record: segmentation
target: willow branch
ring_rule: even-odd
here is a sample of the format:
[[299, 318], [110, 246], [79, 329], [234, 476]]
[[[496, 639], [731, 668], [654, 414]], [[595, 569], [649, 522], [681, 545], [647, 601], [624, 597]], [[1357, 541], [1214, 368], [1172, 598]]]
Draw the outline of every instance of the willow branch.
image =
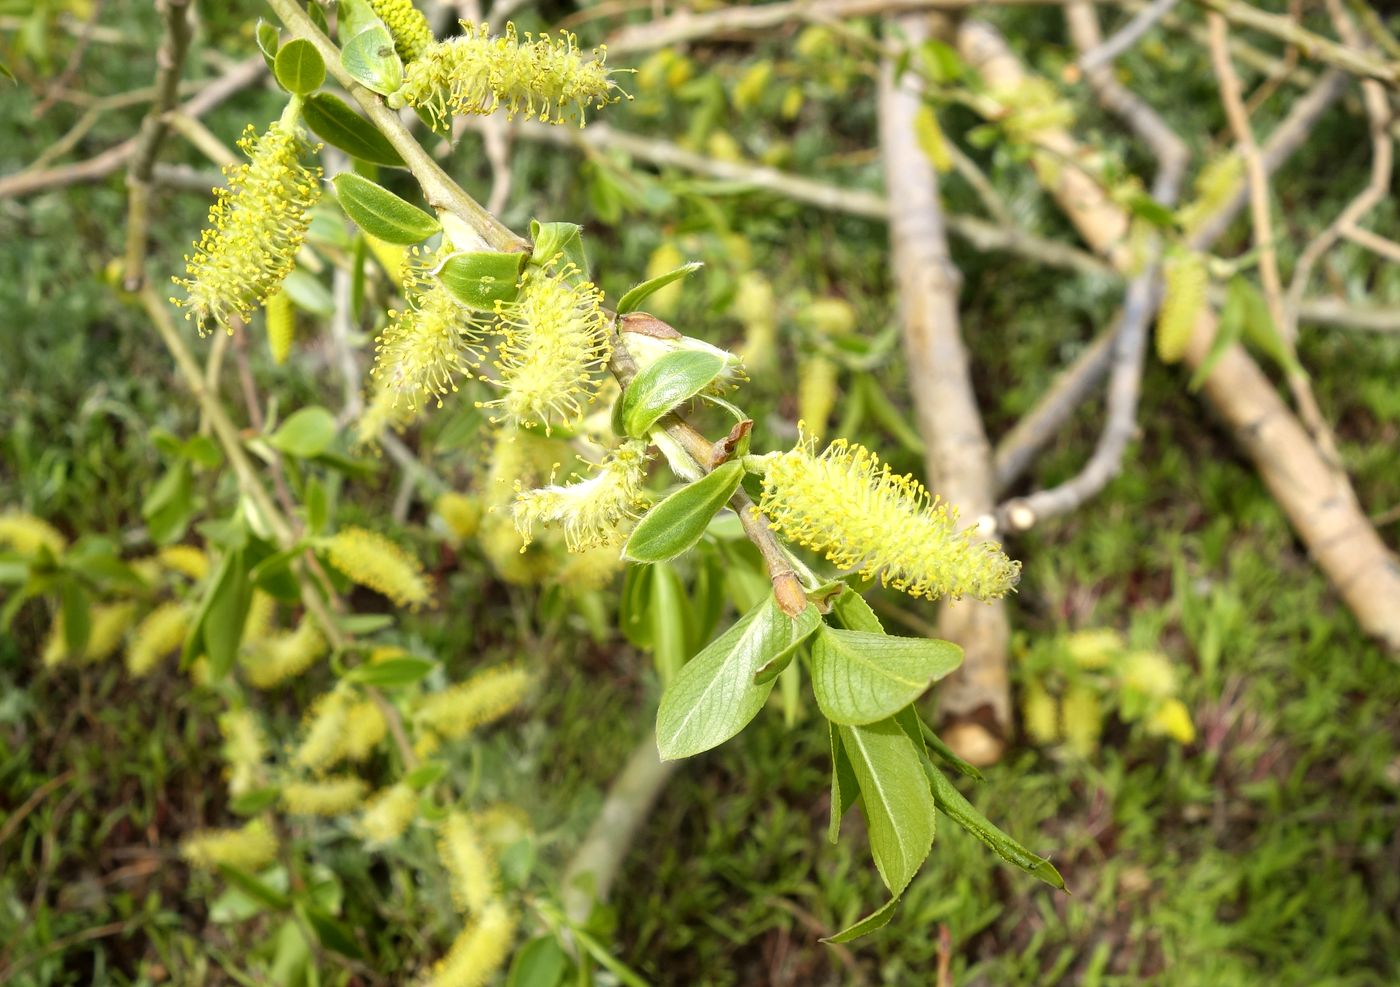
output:
[[1232, 23], [1265, 33], [1298, 48], [1303, 55], [1342, 69], [1351, 74], [1393, 84], [1400, 80], [1400, 63], [1386, 61], [1366, 52], [1344, 45], [1304, 28], [1289, 17], [1265, 12], [1241, 0], [1196, 0], [1199, 4]]
[[1115, 60], [1133, 47], [1178, 4], [1180, 0], [1153, 0], [1138, 11], [1132, 18], [1110, 37], [1102, 40], [1091, 48], [1083, 51], [1076, 63], [1081, 72], [1088, 72], [1107, 67]]

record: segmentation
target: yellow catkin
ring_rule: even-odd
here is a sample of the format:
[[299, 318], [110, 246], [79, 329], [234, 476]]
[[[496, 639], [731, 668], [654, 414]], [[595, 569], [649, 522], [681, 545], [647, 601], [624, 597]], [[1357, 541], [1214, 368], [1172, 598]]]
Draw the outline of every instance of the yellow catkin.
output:
[[766, 372], [776, 363], [778, 334], [777, 302], [771, 283], [760, 274], [749, 272], [741, 276], [732, 309], [745, 328], [745, 339], [738, 352], [742, 362], [752, 372]]
[[285, 364], [291, 352], [296, 332], [296, 322], [295, 309], [290, 297], [284, 290], [279, 290], [263, 301], [264, 318], [270, 353], [276, 365], [280, 366]]
[[463, 304], [433, 273], [451, 250], [446, 243], [441, 250], [426, 252], [413, 247], [402, 271], [402, 292], [406, 302], [404, 309], [389, 312], [390, 320], [376, 340], [374, 365], [371, 371], [376, 387], [376, 398], [382, 394], [408, 417], [387, 423], [401, 427], [429, 402], [441, 407], [443, 397], [458, 390], [457, 379], [470, 373], [484, 355], [483, 341], [485, 331], [482, 316]]
[[218, 717], [219, 730], [224, 738], [223, 752], [229, 794], [238, 797], [266, 785], [266, 762], [269, 752], [269, 745], [253, 711], [244, 708], [225, 712]]
[[66, 637], [66, 631], [62, 613], [58, 610], [53, 617], [41, 649], [41, 663], [48, 668], [54, 668], [66, 661], [69, 655]]
[[260, 136], [250, 125], [238, 143], [250, 161], [226, 167], [227, 187], [215, 190], [216, 199], [210, 209], [208, 223], [192, 255], [186, 257], [188, 278], [172, 280], [186, 289], [186, 297], [171, 299], [176, 305], [186, 308], [186, 318], [198, 322], [203, 333], [205, 321], [232, 330], [232, 319], [250, 320], [254, 307], [276, 292], [292, 269], [310, 224], [310, 210], [320, 197], [321, 169], [302, 166], [300, 157], [311, 150], [294, 125], [277, 122]]
[[209, 559], [206, 553], [197, 546], [181, 544], [164, 547], [158, 552], [157, 558], [161, 565], [168, 570], [181, 574], [196, 582], [205, 579], [209, 570]]
[[292, 762], [304, 770], [319, 773], [343, 758], [345, 747], [350, 697], [344, 692], [337, 690], [322, 695], [313, 703], [307, 715], [302, 738], [292, 755]]
[[1059, 737], [1059, 706], [1057, 700], [1038, 683], [1029, 683], [1022, 696], [1022, 711], [1024, 728], [1029, 739], [1035, 744], [1046, 745], [1055, 743]]
[[576, 422], [599, 395], [603, 370], [611, 353], [607, 320], [601, 308], [602, 291], [592, 284], [578, 279], [574, 265], [566, 264], [560, 267], [530, 269], [522, 280], [516, 300], [496, 304], [502, 334], [496, 364], [502, 396], [485, 405], [503, 411], [503, 420], [518, 426], [544, 426], [547, 433], [553, 425]]
[[1184, 357], [1198, 320], [1207, 303], [1209, 277], [1205, 256], [1197, 252], [1186, 252], [1174, 256], [1166, 262], [1164, 274], [1164, 293], [1157, 324], [1156, 347], [1159, 358], [1168, 364], [1180, 361]]
[[430, 26], [425, 16], [408, 0], [369, 0], [371, 8], [384, 23], [394, 40], [396, 50], [402, 60], [407, 63], [419, 57], [434, 41]]
[[1064, 653], [1076, 667], [1088, 670], [1104, 669], [1121, 653], [1125, 645], [1121, 634], [1111, 628], [1096, 628], [1076, 631], [1064, 636], [1061, 643]]
[[272, 629], [277, 610], [277, 600], [261, 589], [254, 589], [250, 602], [241, 639], [244, 647], [251, 647], [266, 639]]
[[1197, 735], [1188, 708], [1179, 699], [1168, 699], [1155, 710], [1148, 721], [1148, 732], [1168, 736], [1184, 746], [1193, 743]]
[[460, 543], [475, 536], [480, 526], [482, 515], [482, 506], [479, 499], [465, 494], [450, 491], [440, 495], [434, 505], [434, 513], [443, 521], [454, 542]]
[[1178, 210], [1178, 220], [1188, 240], [1201, 227], [1206, 219], [1217, 214], [1224, 205], [1229, 202], [1243, 185], [1245, 178], [1244, 158], [1239, 154], [1232, 152], [1207, 162], [1194, 182], [1194, 198]]
[[364, 781], [356, 777], [342, 775], [314, 781], [289, 781], [283, 784], [281, 790], [282, 803], [287, 812], [294, 815], [331, 816], [343, 814], [355, 808], [363, 801], [367, 787]]
[[602, 588], [610, 584], [625, 567], [625, 563], [615, 546], [604, 546], [576, 553], [569, 553], [552, 576], [553, 582], [571, 595]]
[[135, 630], [126, 652], [126, 667], [133, 676], [141, 677], [152, 671], [159, 661], [182, 646], [189, 627], [189, 613], [182, 604], [171, 602], [161, 605], [144, 618]]
[[90, 617], [90, 631], [83, 658], [89, 662], [101, 661], [110, 657], [121, 644], [127, 631], [133, 625], [136, 609], [130, 601], [93, 606]]
[[1169, 658], [1159, 653], [1146, 650], [1135, 650], [1124, 656], [1120, 669], [1121, 678], [1124, 686], [1157, 698], [1166, 698], [1175, 694], [1177, 687], [1176, 671]]
[[814, 436], [820, 436], [827, 433], [831, 415], [837, 403], [837, 380], [838, 368], [835, 362], [820, 353], [801, 359], [799, 364], [798, 387], [798, 404], [799, 418], [811, 429]]
[[480, 915], [466, 926], [454, 942], [447, 955], [435, 965], [431, 974], [425, 982], [425, 987], [484, 987], [504, 964], [509, 955], [517, 930], [517, 919], [505, 905], [499, 902], [492, 902]]
[[1067, 689], [1061, 701], [1061, 732], [1066, 745], [1079, 756], [1088, 757], [1096, 750], [1103, 725], [1103, 713], [1098, 695], [1091, 687], [1078, 685]]
[[258, 689], [268, 689], [299, 675], [325, 654], [326, 642], [311, 620], [303, 620], [295, 631], [269, 636], [253, 646], [243, 659], [244, 674], [250, 684]]
[[421, 698], [413, 715], [414, 722], [447, 739], [459, 738], [506, 715], [522, 702], [532, 683], [532, 676], [523, 668], [507, 665], [486, 670], [455, 686]]
[[343, 757], [348, 761], [361, 762], [368, 758], [385, 738], [388, 731], [388, 724], [382, 711], [374, 701], [366, 699], [352, 704], [347, 711]]
[[606, 49], [596, 48], [593, 59], [586, 60], [578, 49], [576, 36], [562, 31], [557, 35], [525, 33], [522, 41], [513, 24], [507, 24], [504, 36], [492, 37], [487, 26], [463, 24], [464, 34], [430, 46], [405, 69], [403, 85], [395, 97], [427, 112], [436, 129], [445, 129], [454, 115], [484, 115], [503, 108], [511, 119], [518, 115], [551, 123], [576, 121], [583, 126], [587, 110], [602, 107], [622, 97], [605, 64]]
[[1021, 567], [1001, 552], [998, 543], [977, 540], [973, 529], [958, 530], [956, 509], [942, 503], [910, 475], [899, 476], [862, 446], [838, 439], [818, 457], [813, 437], [804, 435], [796, 448], [767, 462], [760, 510], [783, 537], [822, 554], [838, 568], [853, 570], [913, 596], [931, 598], [971, 596], [980, 599], [998, 599], [1015, 586]]
[[31, 514], [15, 511], [0, 512], [0, 545], [7, 545], [22, 556], [34, 557], [45, 547], [55, 556], [60, 555], [66, 547], [67, 543], [63, 535], [49, 523]]
[[497, 896], [497, 878], [495, 865], [480, 836], [464, 814], [453, 812], [439, 827], [438, 856], [449, 876], [449, 884], [459, 912], [478, 914]]
[[431, 602], [431, 591], [421, 572], [421, 563], [383, 535], [356, 527], [348, 527], [336, 533], [327, 543], [327, 555], [332, 566], [354, 582], [367, 587], [393, 600], [397, 605], [415, 608]]
[[357, 830], [363, 838], [373, 846], [380, 846], [399, 839], [417, 817], [420, 799], [419, 793], [407, 784], [399, 783], [380, 790], [369, 799], [357, 823]]
[[387, 431], [401, 432], [417, 418], [416, 410], [400, 399], [392, 389], [384, 387], [376, 387], [367, 396], [366, 407], [355, 423], [355, 447], [375, 449], [382, 435]]
[[219, 864], [247, 871], [257, 871], [272, 862], [277, 852], [277, 842], [269, 825], [263, 819], [254, 819], [241, 828], [200, 831], [190, 836], [181, 844], [181, 855], [192, 867], [213, 872]]
[[647, 445], [643, 440], [625, 442], [612, 452], [605, 461], [595, 467], [592, 476], [567, 485], [551, 485], [518, 493], [513, 508], [513, 519], [525, 545], [529, 546], [535, 524], [559, 526], [563, 530], [568, 551], [579, 552], [620, 543], [627, 525], [638, 517], [648, 502], [643, 487], [646, 479]]

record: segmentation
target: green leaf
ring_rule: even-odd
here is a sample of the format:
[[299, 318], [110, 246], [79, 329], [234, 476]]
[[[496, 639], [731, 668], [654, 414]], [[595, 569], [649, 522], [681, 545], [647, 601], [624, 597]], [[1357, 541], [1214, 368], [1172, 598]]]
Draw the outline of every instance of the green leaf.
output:
[[568, 969], [568, 957], [553, 936], [542, 936], [529, 941], [515, 954], [505, 987], [557, 987]]
[[319, 89], [326, 79], [326, 69], [324, 61], [313, 42], [298, 38], [290, 41], [277, 50], [273, 67], [275, 78], [283, 88], [294, 95], [307, 96]]
[[1033, 875], [1042, 881], [1061, 890], [1065, 890], [1065, 883], [1057, 870], [1048, 860], [1032, 853], [987, 820], [962, 794], [945, 775], [924, 758], [924, 771], [929, 781], [936, 804], [945, 814], [1007, 861]]
[[275, 70], [275, 61], [280, 43], [280, 32], [276, 25], [270, 23], [260, 18], [256, 24], [255, 39], [267, 65], [270, 70]]
[[405, 162], [386, 137], [339, 97], [331, 93], [319, 92], [308, 97], [303, 106], [303, 117], [309, 128], [325, 142], [360, 160], [383, 166], [403, 167]]
[[841, 820], [859, 795], [859, 786], [849, 759], [842, 746], [838, 726], [828, 721], [830, 746], [832, 762], [831, 802], [828, 835], [828, 841], [835, 845], [839, 839]]
[[386, 29], [384, 22], [376, 15], [372, 6], [367, 0], [339, 0], [337, 7], [337, 25], [338, 37], [343, 45], [360, 33], [375, 28]]
[[204, 653], [208, 656], [211, 674], [216, 680], [224, 677], [233, 666], [241, 640], [251, 599], [251, 585], [248, 579], [245, 550], [238, 550], [224, 554], [203, 605], [194, 634], [203, 644]]
[[790, 644], [781, 650], [755, 673], [753, 680], [755, 685], [763, 685], [775, 679], [790, 665], [800, 646], [804, 642], [820, 627], [822, 623], [820, 613], [816, 607], [810, 604], [793, 619], [794, 625]]
[[928, 748], [933, 750], [938, 756], [961, 774], [980, 782], [986, 780], [979, 769], [953, 751], [950, 747], [937, 736], [930, 727], [920, 719], [918, 723], [922, 737]]
[[693, 261], [667, 273], [638, 284], [623, 295], [617, 306], [617, 313], [621, 315], [637, 310], [644, 299], [659, 290], [676, 281], [686, 277], [703, 267], [703, 262]]
[[832, 611], [843, 627], [850, 630], [878, 634], [884, 633], [883, 627], [877, 616], [862, 595], [848, 585], [838, 594], [833, 602]]
[[403, 65], [396, 53], [393, 38], [383, 26], [376, 25], [354, 35], [342, 48], [341, 63], [345, 70], [358, 82], [381, 95], [389, 95], [401, 87], [403, 79]]
[[669, 565], [656, 565], [654, 577], [650, 583], [650, 601], [646, 612], [650, 630], [649, 636], [655, 664], [663, 684], [670, 685], [692, 652], [691, 637], [688, 631], [687, 620], [690, 612], [684, 586], [675, 568]]
[[622, 419], [626, 433], [635, 438], [644, 438], [658, 420], [677, 406], [691, 399], [723, 372], [726, 360], [714, 353], [692, 350], [678, 350], [667, 354], [639, 372], [628, 385], [622, 397]]
[[587, 276], [588, 266], [582, 242], [582, 227], [576, 224], [560, 222], [543, 223], [531, 221], [531, 239], [535, 246], [529, 262], [537, 266], [547, 266], [559, 260], [575, 264], [583, 278]]
[[493, 313], [497, 302], [510, 302], [518, 293], [520, 272], [528, 258], [522, 253], [473, 252], [456, 254], [445, 261], [437, 272], [438, 278], [459, 301], [472, 308]]
[[864, 726], [839, 726], [842, 747], [848, 756], [862, 796], [872, 855], [886, 885], [895, 896], [902, 892], [927, 857], [934, 838], [936, 808], [924, 770], [925, 759], [899, 725], [892, 718]]
[[291, 271], [283, 282], [282, 289], [297, 308], [324, 318], [330, 318], [335, 312], [335, 303], [330, 291], [318, 278], [304, 270], [298, 268]]
[[792, 644], [798, 625], [784, 614], [771, 594], [681, 668], [661, 697], [656, 727], [659, 754], [664, 761], [688, 757], [716, 747], [737, 734], [756, 716], [773, 688], [772, 682], [760, 686], [753, 683], [754, 673]]
[[231, 811], [244, 817], [255, 815], [270, 807], [278, 800], [280, 793], [280, 788], [276, 786], [267, 786], [243, 794], [232, 799], [229, 804]]
[[1270, 312], [1268, 304], [1263, 295], [1248, 278], [1237, 275], [1228, 283], [1226, 307], [1236, 303], [1242, 311], [1242, 329], [1244, 337], [1289, 374], [1306, 375], [1295, 354], [1285, 342]]
[[337, 428], [334, 417], [327, 409], [319, 406], [310, 406], [298, 410], [288, 417], [268, 439], [269, 444], [291, 456], [304, 459], [315, 457], [327, 449], [336, 436]]
[[1175, 213], [1151, 195], [1141, 190], [1136, 190], [1127, 198], [1127, 205], [1131, 213], [1160, 229], [1169, 230], [1176, 226], [1177, 218]]
[[651, 563], [665, 561], [678, 557], [699, 542], [714, 515], [730, 500], [742, 479], [745, 470], [740, 462], [730, 462], [722, 465], [700, 479], [686, 485], [657, 504], [640, 521], [623, 548], [623, 558], [636, 562]]
[[335, 616], [335, 624], [342, 631], [351, 636], [363, 636], [370, 635], [394, 625], [394, 617], [390, 614], [343, 614]]
[[362, 959], [365, 955], [349, 930], [327, 913], [311, 905], [299, 903], [296, 908], [314, 931], [322, 946], [354, 959]]
[[243, 870], [228, 865], [218, 864], [218, 870], [227, 881], [245, 894], [269, 908], [276, 910], [285, 910], [291, 907], [291, 900], [284, 894], [277, 891], [261, 880]]
[[866, 725], [893, 715], [919, 697], [935, 681], [955, 670], [963, 659], [962, 648], [950, 642], [821, 627], [812, 646], [812, 684], [819, 708], [828, 719], [842, 725]]
[[366, 686], [391, 688], [414, 684], [424, 678], [439, 664], [429, 659], [412, 657], [400, 657], [357, 666], [343, 676], [344, 681]]
[[441, 226], [437, 219], [378, 185], [352, 172], [343, 172], [333, 180], [339, 202], [349, 217], [367, 233], [389, 243], [407, 245], [419, 243], [440, 230]]
[[90, 597], [88, 593], [77, 579], [69, 577], [64, 579], [61, 585], [61, 608], [66, 654], [71, 657], [81, 657], [86, 649], [90, 632], [91, 622]]
[[1237, 342], [1243, 334], [1249, 315], [1249, 298], [1237, 285], [1246, 283], [1242, 276], [1235, 276], [1228, 285], [1226, 302], [1222, 309], [1211, 345], [1206, 355], [1193, 374], [1188, 384], [1190, 391], [1198, 390], [1210, 375], [1229, 346]]
[[142, 515], [146, 522], [151, 540], [157, 544], [169, 544], [181, 538], [187, 529], [194, 509], [192, 479], [190, 465], [183, 460], [172, 465], [151, 490], [142, 505]]
[[876, 931], [888, 924], [892, 917], [900, 899], [900, 895], [896, 895], [878, 909], [847, 928], [829, 937], [821, 938], [821, 942], [837, 944], [851, 941]]
[[440, 761], [427, 761], [404, 776], [404, 783], [417, 791], [422, 791], [444, 776], [447, 770], [447, 765]]

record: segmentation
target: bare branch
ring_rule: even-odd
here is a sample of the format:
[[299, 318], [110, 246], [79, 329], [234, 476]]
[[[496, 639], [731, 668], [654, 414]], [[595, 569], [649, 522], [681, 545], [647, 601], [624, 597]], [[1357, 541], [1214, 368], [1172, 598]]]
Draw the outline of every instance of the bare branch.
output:
[[1344, 45], [1305, 29], [1289, 17], [1265, 12], [1241, 0], [1196, 0], [1200, 4], [1234, 24], [1254, 29], [1271, 35], [1298, 48], [1303, 55], [1335, 66], [1352, 74], [1393, 84], [1400, 80], [1400, 63], [1387, 62], [1369, 53]]

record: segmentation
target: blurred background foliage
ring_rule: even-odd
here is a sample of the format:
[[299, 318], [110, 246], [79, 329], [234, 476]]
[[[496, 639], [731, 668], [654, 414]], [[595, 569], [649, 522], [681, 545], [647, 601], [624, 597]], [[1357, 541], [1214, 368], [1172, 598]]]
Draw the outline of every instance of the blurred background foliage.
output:
[[[951, 825], [886, 930], [844, 948], [817, 943], [882, 899], [861, 838], [826, 843], [828, 750], [825, 733], [771, 712], [735, 742], [682, 767], [633, 847], [613, 903], [611, 939], [626, 964], [655, 984], [932, 984], [942, 962], [956, 984], [1386, 985], [1400, 977], [1400, 673], [1359, 631], [1306, 559], [1261, 483], [1172, 369], [1152, 364], [1145, 379], [1140, 435], [1124, 472], [1087, 510], [1038, 528], [1009, 547], [1027, 565], [1015, 608], [1017, 697], [1029, 718], [1013, 753], [967, 793], [985, 813], [1055, 860], [1074, 894], [1060, 897], [999, 863]], [[50, 618], [29, 604], [0, 642], [0, 968], [8, 985], [371, 982], [319, 956], [288, 972], [269, 921], [243, 921], [219, 883], [188, 874], [174, 851], [184, 832], [230, 820], [218, 778], [217, 702], [171, 670], [134, 684], [115, 665], [46, 672], [36, 658]], [[831, 429], [885, 451], [898, 470], [921, 469], [896, 336], [884, 224], [813, 209], [743, 185], [650, 168], [604, 146], [582, 152], [520, 139], [511, 148], [514, 189], [502, 218], [517, 229], [534, 217], [585, 223], [596, 276], [613, 299], [642, 276], [697, 258], [707, 267], [658, 308], [689, 334], [748, 353], [758, 432], [787, 442], [800, 415], [827, 408]], [[0, 205], [0, 503], [40, 514], [69, 535], [94, 531], [143, 545], [142, 497], [164, 470], [152, 431], [191, 435], [197, 416], [139, 310], [121, 303], [102, 276], [122, 246], [125, 193], [119, 176]], [[459, 789], [523, 809], [537, 834], [536, 880], [545, 888], [592, 818], [608, 782], [648, 726], [659, 688], [650, 662], [615, 631], [616, 586], [582, 611], [548, 590], [503, 582], [474, 543], [454, 547], [432, 531], [428, 505], [415, 504], [402, 531], [440, 581], [440, 607], [405, 619], [403, 636], [454, 673], [525, 654], [544, 670], [532, 703], [451, 763]], [[870, 57], [826, 28], [797, 26], [748, 43], [716, 42], [639, 57], [622, 83], [635, 99], [606, 112], [607, 123], [719, 159], [769, 164], [853, 189], [880, 189]], [[1116, 287], [954, 242], [977, 388], [996, 436], [1112, 316]], [[149, 85], [156, 27], [151, 5], [137, 0], [0, 2], [4, 60], [20, 81], [0, 86], [0, 174], [16, 173], [58, 140], [84, 112], [66, 97], [35, 111], [90, 15], [100, 27], [67, 88], [103, 96]], [[1392, 544], [1399, 538], [1400, 336], [1305, 327], [1300, 348], [1361, 494]], [[443, 906], [419, 877], [434, 866], [427, 836], [375, 857], [309, 830], [307, 851], [383, 982], [400, 983], [443, 947]], [[1203, 47], [1160, 29], [1121, 63], [1123, 75], [1205, 156], [1225, 129]], [[1317, 229], [1354, 193], [1368, 166], [1363, 117], [1331, 112], [1275, 183], [1289, 229]], [[942, 126], [984, 170], [1018, 222], [1046, 236], [1072, 236], [1011, 146], [976, 141], [973, 115], [953, 109]], [[1083, 672], [1071, 655], [1086, 630], [1165, 663], [1191, 730], [1156, 730], [1126, 675]], [[286, 411], [340, 394], [318, 321], [303, 314], [295, 357], [275, 366], [257, 326], [247, 340], [255, 377]], [[199, 4], [199, 42], [186, 77], [207, 78], [250, 53], [258, 3]], [[485, 456], [467, 401], [409, 437], [442, 475], [466, 490]], [[1054, 7], [988, 12], [1030, 64], [1055, 79], [1072, 56]], [[169, 187], [161, 194], [150, 270], [173, 273], [205, 215], [207, 195]], [[1328, 289], [1372, 305], [1400, 306], [1400, 269], [1373, 270], [1352, 247], [1339, 247], [1327, 265]], [[1065, 87], [1082, 132], [1141, 174], [1151, 166], [1080, 88]], [[383, 518], [400, 482], [387, 458], [372, 475], [343, 485], [342, 517]], [[1091, 403], [1036, 468], [1043, 482], [1070, 476], [1094, 441], [1099, 409]], [[527, 4], [513, 16], [523, 29], [571, 22], [586, 43], [602, 40], [604, 5]], [[207, 117], [223, 141], [276, 113], [277, 95], [254, 88]], [[71, 151], [85, 158], [133, 134], [142, 108], [107, 111]], [[468, 133], [450, 157], [452, 172], [483, 196], [491, 178], [479, 138]], [[1092, 695], [1094, 730], [1046, 729], [1044, 697], [1063, 704]], [[928, 626], [933, 609], [876, 592], [880, 614], [912, 634]], [[980, 213], [977, 194], [955, 174], [943, 182], [950, 212]], [[325, 685], [309, 681], [280, 710], [289, 736], [304, 699]], [[1286, 87], [1255, 118], [1266, 129], [1294, 97]], [[163, 158], [207, 167], [190, 147], [172, 139]], [[1400, 232], [1393, 199], [1378, 212], [1377, 230]], [[218, 476], [208, 476], [197, 496], [218, 499]]]

